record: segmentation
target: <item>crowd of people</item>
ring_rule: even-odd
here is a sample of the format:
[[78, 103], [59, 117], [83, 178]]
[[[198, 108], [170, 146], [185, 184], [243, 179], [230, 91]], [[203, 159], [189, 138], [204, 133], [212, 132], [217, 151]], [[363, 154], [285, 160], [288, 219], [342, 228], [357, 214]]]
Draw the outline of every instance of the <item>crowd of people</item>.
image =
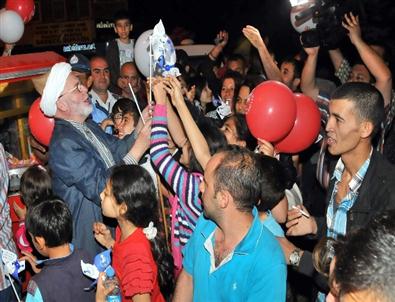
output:
[[[0, 143], [0, 247], [15, 252], [18, 248], [34, 273], [28, 284], [25, 301], [105, 301], [110, 290], [104, 286], [101, 272], [96, 290], [86, 291], [92, 281], [82, 274], [80, 262], [92, 263], [94, 256], [106, 249], [111, 249], [112, 265], [120, 282], [122, 301], [300, 301], [301, 296], [310, 301], [394, 301], [395, 267], [395, 171], [394, 128], [395, 104], [391, 72], [385, 61], [385, 47], [364, 40], [358, 16], [349, 13], [344, 16], [343, 25], [359, 57], [352, 66], [339, 49], [328, 50], [337, 80], [318, 78], [320, 46], [307, 47], [302, 44], [300, 53], [291, 55], [279, 64], [258, 29], [249, 25], [241, 31], [259, 56], [260, 63], [252, 66], [243, 55], [232, 53], [226, 48], [230, 37], [226, 31], [220, 31], [214, 48], [196, 66], [184, 52], [179, 52], [177, 63], [181, 76], [143, 78], [134, 62], [133, 41], [129, 38], [133, 25], [127, 12], [118, 12], [114, 19], [114, 30], [118, 37], [109, 43], [106, 56], [95, 55], [89, 59], [78, 53], [51, 67], [42, 94], [40, 108], [46, 116], [56, 118], [50, 146], [43, 146], [31, 138], [32, 151], [40, 153], [41, 165], [30, 167], [21, 178], [21, 196], [26, 208], [13, 208], [22, 222], [20, 235], [29, 247], [13, 243], [7, 195], [8, 184], [7, 163]], [[315, 100], [321, 114], [321, 131], [314, 144], [299, 154], [278, 153], [273, 142], [252, 136], [247, 125], [248, 97], [255, 87], [266, 80], [282, 81], [292, 92], [300, 92]], [[17, 301], [0, 263], [0, 301]]]

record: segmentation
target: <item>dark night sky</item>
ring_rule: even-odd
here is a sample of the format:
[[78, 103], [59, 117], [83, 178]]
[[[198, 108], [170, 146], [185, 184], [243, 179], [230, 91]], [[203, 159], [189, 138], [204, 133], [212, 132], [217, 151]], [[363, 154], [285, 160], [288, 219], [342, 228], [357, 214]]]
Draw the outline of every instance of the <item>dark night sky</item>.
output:
[[[196, 33], [195, 42], [200, 43], [211, 43], [219, 29], [227, 29], [230, 34], [230, 47], [238, 41], [241, 35], [241, 30], [245, 25], [250, 24], [259, 28], [261, 32], [269, 36], [272, 47], [279, 58], [295, 53], [299, 45], [299, 35], [291, 26], [289, 17], [290, 11], [289, 0], [174, 0], [152, 1], [129, 0], [129, 6], [135, 25], [135, 39], [138, 34], [155, 25], [161, 17], [168, 33], [178, 24]], [[381, 41], [387, 41], [388, 46], [395, 54], [395, 32], [393, 22], [395, 15], [395, 0], [320, 0], [327, 3], [334, 2], [353, 7], [360, 12], [362, 28], [365, 33], [369, 31]], [[365, 30], [364, 24], [372, 25], [376, 30]], [[345, 37], [343, 44], [349, 47], [349, 40]]]
[[293, 29], [289, 21], [289, 14], [290, 6], [288, 0], [230, 0], [226, 1], [210, 0], [188, 1], [182, 0], [152, 1], [143, 1], [129, 0], [129, 7], [134, 21], [136, 34], [147, 29], [147, 24], [154, 25], [161, 17], [168, 33], [177, 25], [182, 25], [196, 34], [195, 42], [204, 43], [212, 43], [217, 32], [222, 29], [228, 30], [231, 38], [230, 43], [235, 43], [241, 34], [241, 29], [248, 24], [256, 26], [263, 32], [268, 32], [273, 44], [282, 52], [281, 45], [286, 40], [289, 49], [289, 43], [297, 45], [297, 34]]

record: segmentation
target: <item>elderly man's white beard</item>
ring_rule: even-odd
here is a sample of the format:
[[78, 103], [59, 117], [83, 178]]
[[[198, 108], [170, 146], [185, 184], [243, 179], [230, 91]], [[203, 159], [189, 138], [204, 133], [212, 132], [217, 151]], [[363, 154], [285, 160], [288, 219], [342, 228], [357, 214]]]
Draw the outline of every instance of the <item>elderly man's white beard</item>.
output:
[[93, 105], [91, 103], [90, 105], [83, 108], [82, 107], [81, 114], [82, 116], [87, 117], [92, 113], [93, 109]]

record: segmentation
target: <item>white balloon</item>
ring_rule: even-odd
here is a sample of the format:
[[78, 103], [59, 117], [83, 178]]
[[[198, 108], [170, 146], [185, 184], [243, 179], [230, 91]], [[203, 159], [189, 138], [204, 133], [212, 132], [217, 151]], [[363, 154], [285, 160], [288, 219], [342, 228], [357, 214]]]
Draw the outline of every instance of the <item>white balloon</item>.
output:
[[290, 19], [291, 23], [295, 30], [301, 33], [308, 30], [315, 29], [317, 24], [313, 22], [313, 8], [315, 4], [314, 1], [308, 3], [292, 7], [290, 15]]
[[23, 34], [24, 30], [24, 23], [22, 19], [19, 14], [11, 10], [2, 10], [0, 13], [0, 40], [10, 44], [15, 43], [20, 40]]
[[140, 35], [136, 42], [134, 52], [134, 56], [136, 65], [139, 70], [145, 77], [149, 77], [150, 75], [150, 53], [149, 38], [152, 34], [153, 30], [147, 30]]
[[[142, 33], [136, 42], [135, 49], [135, 54], [134, 56], [137, 67], [144, 76], [149, 77], [150, 75], [150, 59], [152, 60], [151, 65], [151, 76], [155, 76], [159, 75], [164, 76], [179, 76], [180, 74], [179, 70], [175, 67], [176, 59], [176, 55], [174, 46], [170, 38], [166, 34], [162, 23], [161, 21], [155, 26], [153, 30], [148, 30]], [[150, 38], [152, 43], [151, 48], [152, 54], [150, 57]]]

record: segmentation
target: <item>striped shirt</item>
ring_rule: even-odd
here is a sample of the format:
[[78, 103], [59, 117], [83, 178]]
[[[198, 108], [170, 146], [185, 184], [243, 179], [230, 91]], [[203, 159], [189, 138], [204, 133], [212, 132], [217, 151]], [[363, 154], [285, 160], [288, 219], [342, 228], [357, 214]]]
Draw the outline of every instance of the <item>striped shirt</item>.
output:
[[9, 181], [8, 172], [8, 164], [6, 158], [5, 152], [2, 144], [0, 142], [0, 291], [5, 289], [9, 287], [10, 285], [9, 281], [6, 278], [3, 269], [3, 263], [1, 260], [1, 249], [6, 249], [12, 252], [17, 253], [15, 244], [12, 238], [12, 224], [10, 214], [10, 210], [9, 205], [7, 201], [7, 197]]
[[[198, 218], [202, 212], [201, 200], [199, 198], [199, 185], [203, 179], [198, 174], [189, 172], [174, 159], [168, 149], [168, 140], [167, 113], [166, 106], [160, 105], [156, 105], [154, 109], [151, 132], [151, 145], [150, 152], [152, 161], [166, 181], [172, 188], [177, 198], [171, 205], [172, 219], [172, 244], [173, 256], [176, 254], [180, 256], [180, 251], [188, 241], [191, 236], [197, 222]], [[175, 264], [181, 265], [181, 259], [175, 259]]]

